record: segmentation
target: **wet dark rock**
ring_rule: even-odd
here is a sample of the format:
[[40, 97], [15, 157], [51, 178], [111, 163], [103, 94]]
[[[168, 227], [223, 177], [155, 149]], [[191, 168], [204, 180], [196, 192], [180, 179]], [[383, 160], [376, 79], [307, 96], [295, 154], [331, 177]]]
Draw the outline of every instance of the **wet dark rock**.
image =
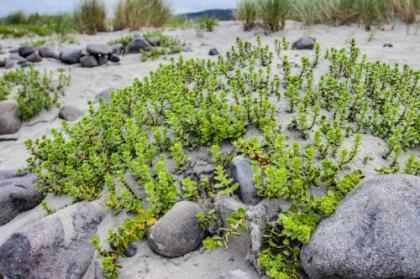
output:
[[120, 57], [116, 56], [118, 55], [112, 54], [109, 59], [109, 61], [113, 62], [114, 63], [119, 63], [120, 61]]
[[0, 135], [10, 134], [14, 134], [15, 133], [21, 128], [22, 124], [22, 122], [19, 117], [17, 110], [18, 110], [18, 104], [16, 101], [12, 100], [6, 100], [4, 101], [0, 101]]
[[215, 48], [211, 48], [213, 49], [210, 49], [209, 54], [210, 56], [214, 56], [219, 55], [219, 51]]
[[301, 50], [311, 50], [313, 49], [316, 42], [315, 38], [305, 36], [296, 41], [292, 44], [292, 49]]
[[29, 47], [19, 47], [18, 49], [18, 53], [21, 57], [25, 58], [33, 54], [36, 50], [35, 48]]
[[127, 257], [132, 257], [136, 255], [137, 253], [138, 248], [137, 247], [135, 244], [129, 244], [127, 248], [126, 250], [125, 248], [124, 255]]
[[98, 60], [93, 56], [91, 55], [87, 56], [84, 56], [80, 58], [80, 61], [81, 67], [90, 68], [99, 66]]
[[420, 177], [405, 175], [383, 175], [365, 181], [352, 193], [341, 202], [332, 216], [322, 221], [317, 228], [308, 244], [304, 245], [301, 252], [301, 262], [304, 269], [310, 278], [354, 278], [358, 279], [367, 278], [375, 279], [384, 278], [420, 278]]

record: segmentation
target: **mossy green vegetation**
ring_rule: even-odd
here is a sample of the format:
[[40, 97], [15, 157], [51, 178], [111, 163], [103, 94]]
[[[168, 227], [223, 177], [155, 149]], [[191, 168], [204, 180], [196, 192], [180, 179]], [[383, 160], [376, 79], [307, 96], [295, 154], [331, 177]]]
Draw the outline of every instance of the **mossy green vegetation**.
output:
[[9, 98], [15, 98], [19, 104], [18, 111], [19, 115], [22, 120], [28, 120], [34, 117], [43, 109], [49, 110], [53, 106], [58, 104], [59, 96], [64, 94], [64, 88], [70, 83], [70, 75], [63, 70], [59, 70], [57, 75], [53, 75], [52, 73], [42, 73], [31, 66], [27, 69], [21, 69], [5, 72], [0, 78], [0, 101]]
[[[179, 58], [159, 67], [142, 80], [136, 79], [132, 86], [115, 91], [107, 104], [102, 99], [98, 109], [90, 105], [89, 114], [72, 126], [65, 123], [62, 130], [53, 130], [52, 135], [26, 142], [29, 151], [28, 170], [38, 175], [37, 185], [43, 192], [70, 196], [76, 201], [97, 199], [105, 194], [106, 203], [116, 214], [127, 213], [129, 219], [109, 235], [110, 249], [97, 238], [92, 241], [102, 256], [106, 278], [117, 278], [120, 265], [118, 260], [132, 241], [144, 238], [151, 224], [169, 210], [174, 203], [181, 199], [213, 203], [216, 197], [234, 195], [239, 187], [231, 178], [228, 166], [231, 157], [241, 154], [251, 160], [254, 170], [254, 182], [261, 197], [283, 199], [292, 203], [290, 210], [281, 213], [267, 225], [259, 263], [268, 276], [275, 278], [299, 278], [299, 248], [308, 241], [321, 219], [332, 214], [340, 201], [358, 185], [364, 173], [355, 167], [354, 160], [362, 160], [361, 148], [364, 134], [369, 134], [385, 140], [389, 144], [383, 155], [391, 163], [397, 165], [401, 154], [419, 146], [420, 132], [419, 105], [420, 89], [418, 83], [420, 72], [409, 67], [369, 61], [357, 47], [354, 39], [347, 48], [321, 51], [319, 45], [312, 57], [302, 57], [298, 68], [291, 67], [292, 57], [287, 56], [289, 44], [286, 38], [278, 39], [272, 49], [258, 38], [255, 44], [239, 39], [226, 54], [212, 60]], [[204, 241], [208, 248], [229, 247], [229, 237], [246, 232], [246, 210], [239, 210], [230, 217], [226, 227]], [[216, 169], [211, 175], [200, 179], [188, 173], [189, 151], [206, 148]], [[211, 210], [197, 217], [204, 229], [214, 223], [215, 211]], [[411, 155], [402, 171], [418, 175], [418, 160]], [[231, 143], [235, 150], [224, 155], [219, 148], [223, 144]], [[261, 137], [243, 137], [250, 127], [257, 129]], [[316, 187], [324, 189], [326, 194], [315, 197], [310, 190]], [[328, 69], [319, 76], [313, 73], [321, 63]], [[168, 167], [169, 159], [175, 162], [174, 170]]]

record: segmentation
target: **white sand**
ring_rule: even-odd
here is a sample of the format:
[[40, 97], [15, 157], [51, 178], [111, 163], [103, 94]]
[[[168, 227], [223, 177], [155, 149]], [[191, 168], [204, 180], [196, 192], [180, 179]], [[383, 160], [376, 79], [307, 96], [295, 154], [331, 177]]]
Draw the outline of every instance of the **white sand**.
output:
[[[390, 25], [383, 30], [375, 30], [372, 34], [356, 26], [335, 27], [320, 25], [303, 29], [300, 23], [289, 22], [285, 31], [262, 37], [263, 43], [272, 45], [275, 39], [285, 36], [292, 42], [305, 34], [315, 37], [321, 44], [322, 49], [345, 46], [353, 36], [364, 53], [372, 60], [379, 60], [391, 63], [408, 64], [416, 69], [420, 69], [420, 33], [416, 35], [416, 27], [412, 26], [408, 33], [406, 25], [398, 24], [392, 31]], [[121, 278], [138, 278], [153, 279], [162, 278], [180, 279], [199, 278], [214, 279], [224, 272], [237, 269], [253, 272], [251, 268], [243, 258], [239, 258], [224, 250], [208, 251], [198, 250], [179, 259], [165, 259], [151, 252], [146, 243], [138, 241], [139, 251], [135, 257], [123, 261], [124, 268], [121, 273]], [[140, 62], [140, 55], [128, 55], [123, 57], [120, 65], [110, 63], [104, 66], [91, 69], [86, 69], [79, 66], [66, 66], [54, 60], [45, 60], [35, 66], [39, 69], [48, 71], [60, 68], [71, 68], [71, 84], [66, 90], [66, 94], [61, 100], [61, 104], [72, 105], [86, 111], [88, 100], [94, 100], [95, 96], [105, 89], [129, 86], [135, 77], [142, 78], [151, 70], [155, 69], [160, 63], [165, 62], [164, 57], [156, 61]], [[37, 138], [49, 133], [49, 128], [60, 128], [60, 122], [57, 118], [58, 108], [41, 114], [24, 125], [18, 133], [7, 137], [19, 137], [17, 141], [0, 142], [0, 169], [11, 169], [23, 167], [28, 154], [24, 146], [24, 140]], [[171, 35], [176, 35], [185, 40], [194, 52], [182, 53], [185, 58], [199, 57], [207, 58], [209, 49], [215, 47], [221, 52], [228, 50], [238, 36], [244, 39], [253, 39], [261, 31], [243, 32], [241, 24], [237, 22], [224, 22], [213, 32], [198, 37], [194, 29], [170, 31], [166, 32]], [[387, 164], [381, 157], [386, 146], [385, 142], [373, 136], [364, 135], [361, 153], [353, 164], [362, 168], [368, 176], [375, 174], [375, 168]], [[0, 244], [14, 231], [31, 222], [41, 219], [45, 214], [39, 206], [37, 208], [22, 214], [6, 226], [0, 226]], [[76, 38], [81, 45], [72, 47], [83, 47], [90, 43], [105, 43], [127, 32], [115, 32], [113, 33], [104, 33], [93, 36], [77, 35]], [[105, 236], [109, 227], [116, 226], [122, 221], [122, 217], [114, 218], [109, 214], [99, 228], [99, 235]], [[4, 48], [15, 48], [28, 39], [8, 39], [1, 42]], [[301, 55], [312, 55], [313, 52], [303, 51], [290, 52], [293, 61], [299, 61]], [[362, 165], [361, 160], [365, 154], [369, 154], [374, 158], [366, 166]], [[393, 43], [393, 48], [384, 48], [383, 43]], [[54, 204], [61, 204], [59, 197]], [[283, 121], [291, 117], [285, 115]], [[417, 149], [415, 153], [418, 157], [420, 153]], [[54, 206], [53, 198], [50, 203]], [[30, 123], [39, 123], [31, 126]], [[1, 74], [5, 69], [0, 69]]]

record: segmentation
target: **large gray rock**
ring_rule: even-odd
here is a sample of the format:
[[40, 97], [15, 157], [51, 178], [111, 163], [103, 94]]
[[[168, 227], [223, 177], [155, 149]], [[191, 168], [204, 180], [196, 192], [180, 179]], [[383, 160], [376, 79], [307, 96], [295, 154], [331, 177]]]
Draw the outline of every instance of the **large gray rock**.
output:
[[177, 203], [155, 224], [151, 228], [148, 238], [148, 242], [152, 250], [153, 250], [159, 254], [168, 257], [180, 257], [196, 249], [202, 241], [204, 237], [204, 233], [201, 228], [196, 216], [201, 210], [197, 203], [186, 201], [182, 201]]
[[18, 103], [16, 101], [12, 100], [6, 100], [4, 101], [0, 101], [0, 135], [9, 134], [13, 134], [17, 132], [21, 127], [22, 125], [22, 121], [21, 121], [17, 112], [18, 107]]
[[42, 61], [42, 58], [38, 52], [39, 51], [35, 51], [35, 52], [28, 56], [26, 58], [27, 61], [30, 62], [34, 63], [38, 63]]
[[90, 240], [95, 233], [98, 225], [104, 217], [103, 209], [96, 205], [91, 203], [83, 202], [69, 207], [43, 219], [13, 234], [0, 248], [0, 274], [10, 279], [33, 278], [55, 278], [53, 279], [81, 278], [88, 268], [91, 263], [94, 253]]
[[381, 278], [420, 278], [420, 177], [405, 175], [387, 175], [374, 178], [366, 181], [343, 201], [332, 216], [322, 221], [313, 235], [309, 244], [303, 246], [301, 257], [301, 262], [306, 273], [312, 278], [353, 278], [357, 279], [368, 278], [372, 279]]
[[99, 55], [103, 56], [104, 55], [109, 55], [113, 52], [113, 48], [111, 46], [104, 44], [88, 44], [86, 48], [87, 52], [91, 54], [92, 55], [98, 56]]
[[292, 44], [292, 49], [303, 50], [312, 50], [314, 47], [316, 41], [314, 38], [306, 36], [303, 37], [296, 41]]
[[67, 64], [76, 64], [78, 63], [81, 56], [81, 50], [79, 49], [65, 49], [60, 53], [59, 58], [61, 61]]
[[80, 118], [83, 114], [83, 112], [74, 106], [66, 105], [62, 107], [61, 108], [59, 112], [59, 118], [64, 120], [71, 121], [75, 121]]
[[41, 57], [46, 58], [50, 58], [57, 59], [58, 57], [57, 53], [53, 50], [47, 47], [41, 47], [37, 49]]
[[4, 173], [0, 175], [0, 226], [6, 224], [22, 212], [29, 210], [40, 204], [43, 198], [42, 194], [34, 189], [33, 186], [36, 180], [35, 175], [28, 175], [18, 176], [14, 173]]
[[81, 67], [90, 68], [99, 66], [98, 60], [93, 56], [91, 55], [87, 55], [89, 56], [84, 56], [80, 58], [80, 61]]
[[251, 163], [251, 161], [247, 159], [242, 156], [236, 156], [231, 162], [231, 169], [232, 175], [235, 181], [239, 183], [240, 187], [239, 188], [239, 195], [241, 199], [245, 204], [256, 205], [260, 200], [257, 194], [257, 190], [253, 182], [253, 169]]
[[133, 53], [138, 53], [143, 50], [148, 50], [152, 47], [151, 46], [147, 40], [142, 37], [136, 37], [127, 45], [126, 49], [126, 53], [128, 54]]

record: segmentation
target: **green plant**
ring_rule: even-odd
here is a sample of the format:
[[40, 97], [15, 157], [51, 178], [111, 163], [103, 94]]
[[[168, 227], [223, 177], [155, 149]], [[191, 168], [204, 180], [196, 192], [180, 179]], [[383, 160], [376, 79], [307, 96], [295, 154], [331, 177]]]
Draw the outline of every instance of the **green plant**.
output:
[[171, 11], [169, 7], [165, 1], [159, 0], [119, 0], [116, 10], [114, 20], [114, 30], [120, 30], [125, 28], [129, 28], [132, 30], [136, 30], [143, 26], [150, 25], [157, 27], [164, 25], [171, 17]]
[[238, 183], [233, 183], [233, 179], [229, 178], [226, 174], [223, 167], [224, 166], [218, 165], [216, 169], [216, 173], [214, 179], [215, 181], [214, 188], [217, 192], [215, 193], [219, 196], [231, 195], [238, 189], [239, 185]]
[[197, 20], [197, 24], [201, 30], [205, 30], [208, 32], [212, 32], [217, 25], [218, 27], [218, 22], [217, 18], [206, 15], [198, 19]]
[[286, 18], [288, 14], [290, 8], [290, 4], [289, 0], [259, 0], [258, 5], [260, 9], [259, 13], [263, 23], [267, 32], [275, 32], [280, 30], [284, 28]]
[[179, 143], [176, 143], [170, 147], [171, 155], [171, 157], [175, 160], [177, 168], [180, 169], [184, 168], [187, 164], [188, 160], [188, 158], [184, 153], [182, 144], [178, 142]]
[[254, 0], [240, 0], [238, 4], [235, 15], [237, 20], [239, 20], [243, 21], [244, 30], [246, 31], [250, 31], [251, 30], [255, 27], [256, 23], [258, 10], [256, 1]]
[[75, 20], [77, 23], [81, 31], [88, 34], [95, 34], [98, 32], [102, 32], [107, 30], [106, 21], [107, 15], [106, 10], [106, 6], [102, 0], [83, 0], [79, 7], [75, 10], [74, 15]]
[[182, 180], [182, 182], [183, 198], [187, 200], [193, 201], [197, 200], [199, 193], [198, 195], [198, 190], [197, 186], [198, 186], [197, 182], [193, 181], [188, 177]]
[[249, 229], [246, 220], [246, 212], [244, 208], [239, 208], [232, 213], [224, 222], [227, 227], [220, 228], [220, 236], [216, 235], [211, 237], [207, 237], [203, 242], [203, 244], [207, 249], [228, 248], [228, 243], [231, 238], [239, 236], [243, 233], [247, 233]]
[[16, 98], [18, 103], [18, 111], [19, 115], [22, 120], [28, 120], [32, 118], [36, 115], [43, 109], [49, 110], [54, 105], [58, 105], [59, 95], [63, 93], [65, 87], [69, 84], [70, 78], [63, 70], [59, 70], [58, 78], [52, 74], [43, 74], [34, 68], [30, 67], [27, 69], [20, 69], [4, 73], [0, 79], [0, 99], [5, 99], [10, 94]]

